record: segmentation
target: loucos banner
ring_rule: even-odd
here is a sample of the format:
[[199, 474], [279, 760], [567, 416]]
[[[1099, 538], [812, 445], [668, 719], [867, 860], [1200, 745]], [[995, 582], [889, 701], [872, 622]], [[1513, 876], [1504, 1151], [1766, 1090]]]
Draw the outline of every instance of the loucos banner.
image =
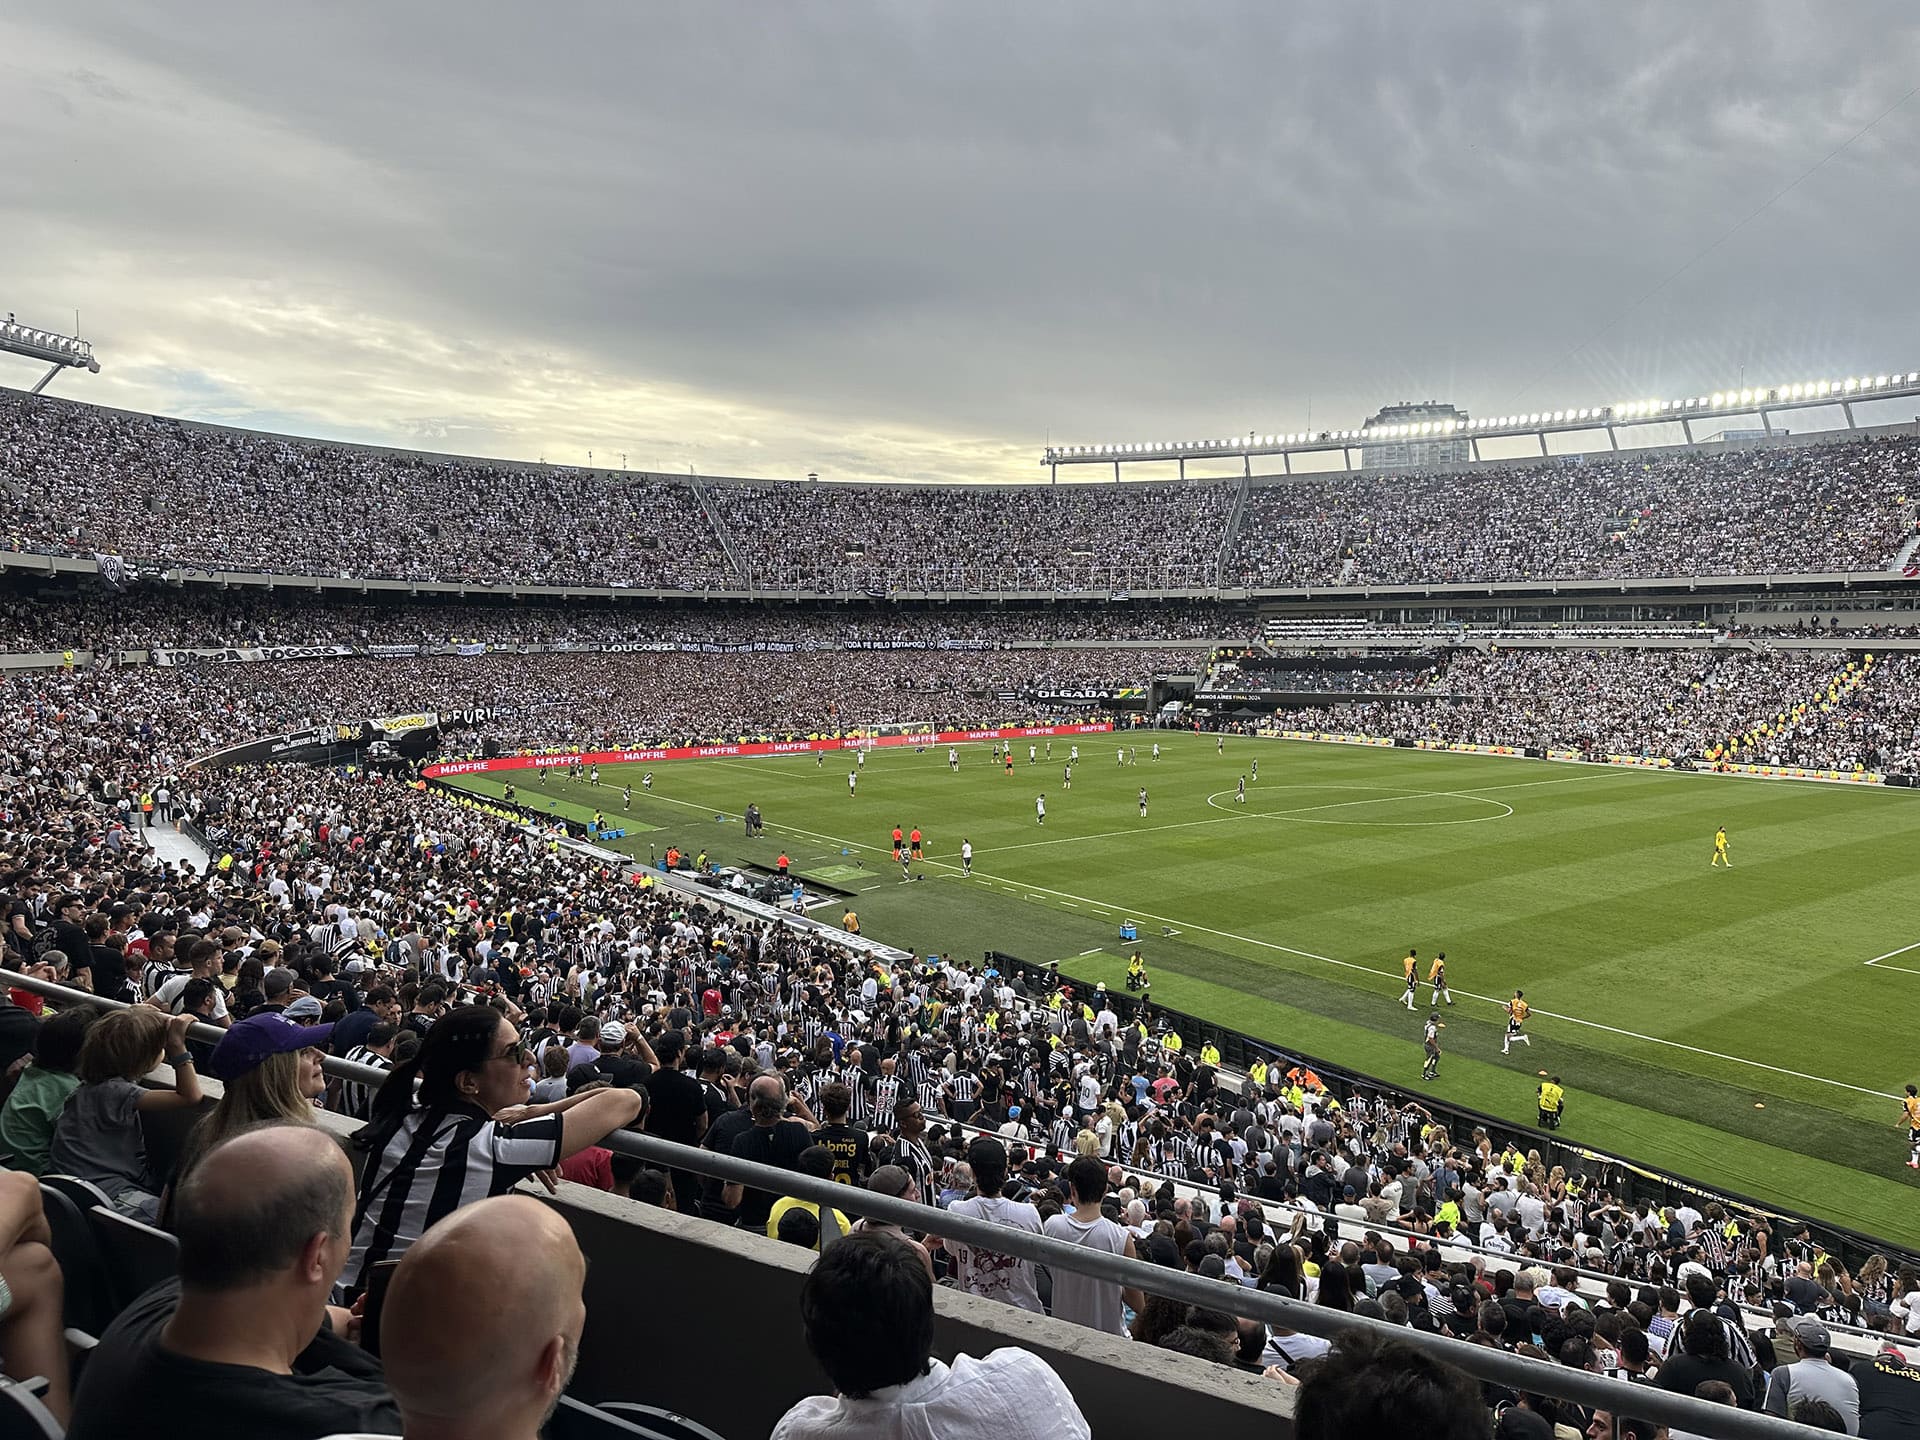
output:
[[650, 763], [689, 759], [781, 755], [865, 748], [888, 748], [909, 745], [941, 745], [975, 741], [1100, 734], [1112, 731], [1110, 723], [1097, 723], [995, 728], [859, 738], [753, 742], [701, 746], [512, 756], [441, 763], [423, 767], [421, 775], [428, 779], [467, 774], [585, 764]]

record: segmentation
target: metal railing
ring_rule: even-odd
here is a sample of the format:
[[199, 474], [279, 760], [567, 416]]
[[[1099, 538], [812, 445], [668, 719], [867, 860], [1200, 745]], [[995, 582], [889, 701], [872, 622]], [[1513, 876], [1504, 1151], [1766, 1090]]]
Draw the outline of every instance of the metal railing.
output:
[[[1320, 1076], [1336, 1099], [1345, 1102], [1357, 1093], [1400, 1101], [1412, 1100], [1447, 1126], [1450, 1136], [1459, 1124], [1480, 1128], [1491, 1137], [1504, 1135], [1540, 1152], [1548, 1164], [1562, 1164], [1571, 1173], [1585, 1173], [1597, 1166], [1606, 1183], [1627, 1201], [1643, 1198], [1662, 1206], [1677, 1206], [1689, 1199], [1716, 1201], [1729, 1208], [1797, 1226], [1803, 1222], [1835, 1242], [1830, 1249], [1857, 1266], [1866, 1256], [1880, 1252], [1896, 1265], [1920, 1262], [1912, 1250], [1828, 1220], [1800, 1213], [1689, 1177], [1647, 1166], [1545, 1130], [1437, 1098], [1411, 1095], [1401, 1086], [1309, 1054], [1295, 1047], [1265, 1040], [1159, 1003], [1149, 993], [1138, 995], [1109, 991], [1105, 997], [1123, 1024], [1130, 1024], [1143, 1006], [1174, 1025], [1188, 1054], [1197, 1057], [1202, 1043], [1210, 1040], [1220, 1048], [1223, 1067], [1242, 1076], [1255, 1058], [1278, 1066], [1303, 1066]], [[1062, 979], [1074, 982], [1078, 999], [1086, 982], [1071, 974], [997, 950], [984, 952], [987, 966], [1018, 974], [1042, 996]]]
[[[1331, 1341], [1358, 1329], [1403, 1343], [1486, 1383], [1609, 1411], [1615, 1417], [1632, 1416], [1718, 1440], [1801, 1440], [1817, 1431], [1771, 1415], [1737, 1409], [1386, 1322], [1005, 1227], [930, 1206], [637, 1133], [617, 1131], [598, 1142], [606, 1148], [657, 1165], [829, 1206], [835, 1210], [957, 1240], [975, 1247]], [[67, 1004], [84, 1004], [104, 1009], [129, 1009], [129, 1002], [110, 1000], [9, 970], [0, 970], [6, 984]], [[390, 1072], [329, 1057], [323, 1066], [328, 1075], [378, 1086]], [[216, 1042], [227, 1032], [217, 1026], [196, 1022], [191, 1038]]]

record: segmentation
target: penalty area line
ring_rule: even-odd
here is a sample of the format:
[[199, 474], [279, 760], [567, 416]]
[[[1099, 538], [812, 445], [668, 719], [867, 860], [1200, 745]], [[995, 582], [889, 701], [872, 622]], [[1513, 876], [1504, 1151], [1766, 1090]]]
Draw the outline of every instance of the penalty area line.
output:
[[1880, 968], [1901, 973], [1920, 974], [1920, 969], [1902, 966], [1886, 965], [1882, 962], [1920, 949], [1920, 942], [1916, 942], [1871, 958], [1864, 962], [1864, 966]]

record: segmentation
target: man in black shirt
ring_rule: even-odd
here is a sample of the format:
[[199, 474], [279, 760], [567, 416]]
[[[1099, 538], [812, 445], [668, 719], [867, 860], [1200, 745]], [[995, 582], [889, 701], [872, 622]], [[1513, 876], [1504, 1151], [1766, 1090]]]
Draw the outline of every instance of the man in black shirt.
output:
[[[730, 1153], [736, 1157], [786, 1170], [796, 1170], [798, 1155], [812, 1143], [812, 1127], [803, 1120], [785, 1118], [790, 1107], [785, 1085], [777, 1076], [764, 1075], [754, 1079], [749, 1088], [750, 1127], [734, 1139]], [[730, 1182], [724, 1187], [722, 1202], [727, 1208], [737, 1209], [739, 1226], [763, 1233], [776, 1195]]]
[[123, 952], [124, 938], [108, 944], [109, 924], [106, 914], [96, 913], [88, 917], [84, 929], [89, 944], [81, 962], [91, 968], [93, 993], [106, 998], [123, 1000], [132, 998]]
[[81, 895], [70, 893], [57, 897], [53, 911], [54, 918], [55, 946], [67, 956], [70, 964], [70, 972], [77, 982], [85, 972], [85, 985], [92, 985], [91, 960], [92, 943], [84, 926], [85, 904]]
[[661, 1138], [686, 1145], [698, 1145], [707, 1129], [708, 1120], [705, 1094], [699, 1081], [684, 1068], [690, 1053], [686, 1036], [678, 1030], [668, 1030], [656, 1041], [652, 1048], [660, 1066], [645, 1079], [652, 1103], [648, 1124], [648, 1132]]
[[210, 1433], [306, 1440], [343, 1432], [400, 1433], [400, 1417], [375, 1360], [326, 1329], [326, 1301], [350, 1249], [354, 1176], [337, 1141], [313, 1126], [286, 1124], [252, 1129], [209, 1151], [175, 1193], [175, 1229], [180, 1243], [179, 1275], [138, 1297], [110, 1326], [89, 1359], [76, 1400], [68, 1440], [203, 1440]]
[[[754, 1121], [746, 1106], [725, 1111], [712, 1121], [704, 1137], [704, 1147], [720, 1154], [733, 1154], [733, 1143], [753, 1127]], [[721, 1224], [732, 1224], [737, 1216], [738, 1197], [728, 1200], [726, 1183], [714, 1178], [705, 1178], [702, 1184], [697, 1214]], [[692, 1208], [676, 1191], [676, 1199], [685, 1208]]]
[[[606, 1080], [618, 1088], [645, 1089], [654, 1067], [654, 1053], [645, 1040], [623, 1023], [609, 1020], [600, 1027], [598, 1041], [600, 1055], [594, 1066]], [[630, 1044], [641, 1050], [646, 1058], [636, 1058], [626, 1052]]]
[[[685, 1033], [668, 1029], [654, 1043], [652, 1049], [659, 1066], [644, 1080], [651, 1102], [647, 1126], [648, 1133], [676, 1143], [694, 1146], [700, 1143], [708, 1128], [707, 1096], [701, 1082], [685, 1068], [692, 1054]], [[673, 1170], [674, 1191], [690, 1212], [700, 1191], [700, 1177], [689, 1171]]]
[[813, 1143], [825, 1148], [833, 1157], [833, 1178], [838, 1182], [864, 1188], [873, 1167], [868, 1132], [847, 1123], [852, 1101], [852, 1090], [844, 1084], [834, 1083], [823, 1087], [818, 1096], [823, 1123], [813, 1132]]

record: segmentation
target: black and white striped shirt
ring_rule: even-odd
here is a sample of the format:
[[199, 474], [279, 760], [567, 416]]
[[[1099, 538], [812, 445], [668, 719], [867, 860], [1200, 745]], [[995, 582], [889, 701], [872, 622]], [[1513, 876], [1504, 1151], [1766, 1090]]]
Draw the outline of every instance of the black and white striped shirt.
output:
[[877, 1123], [890, 1129], [893, 1123], [895, 1106], [902, 1093], [902, 1081], [896, 1076], [883, 1073], [875, 1080], [872, 1095], [873, 1114]]
[[932, 1189], [933, 1162], [930, 1154], [923, 1143], [902, 1138], [899, 1143], [896, 1152], [896, 1163], [906, 1170], [919, 1188], [921, 1198], [928, 1204], [936, 1204]]
[[476, 1109], [434, 1112], [417, 1109], [410, 1112], [377, 1156], [370, 1157], [363, 1174], [354, 1223], [354, 1241], [341, 1282], [350, 1289], [364, 1285], [369, 1265], [399, 1258], [430, 1226], [463, 1205], [506, 1192], [521, 1179], [559, 1164], [564, 1133], [562, 1115], [551, 1114], [504, 1127]]
[[[378, 1087], [353, 1080], [342, 1080], [341, 1085], [340, 1112], [354, 1119], [365, 1120], [370, 1118], [372, 1098]], [[362, 1045], [352, 1046], [343, 1058], [350, 1062], [368, 1066], [385, 1071], [393, 1068], [393, 1060]]]
[[842, 1068], [839, 1075], [839, 1081], [847, 1086], [852, 1094], [848, 1121], [855, 1124], [863, 1123], [868, 1119], [871, 1111], [871, 1104], [867, 1087], [867, 1077], [861, 1066], [849, 1065]]

